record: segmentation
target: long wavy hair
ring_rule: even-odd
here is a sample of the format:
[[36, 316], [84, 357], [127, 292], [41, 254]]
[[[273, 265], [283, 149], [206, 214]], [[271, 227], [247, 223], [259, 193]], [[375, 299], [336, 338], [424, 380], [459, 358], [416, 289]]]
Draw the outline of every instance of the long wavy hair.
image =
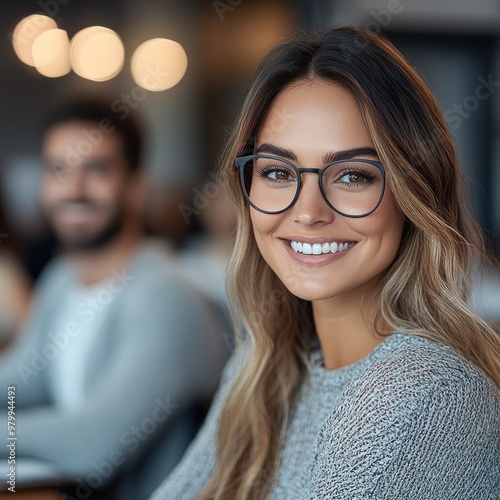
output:
[[310, 303], [292, 296], [261, 257], [253, 236], [248, 207], [242, 194], [234, 159], [251, 145], [264, 116], [277, 94], [293, 82], [319, 79], [343, 87], [355, 98], [381, 161], [386, 168], [387, 184], [407, 220], [399, 252], [386, 274], [380, 294], [379, 319], [393, 329], [424, 337], [449, 345], [482, 370], [500, 387], [500, 339], [498, 333], [468, 306], [472, 268], [486, 256], [481, 232], [472, 214], [465, 184], [449, 132], [437, 103], [422, 79], [390, 42], [375, 33], [352, 27], [337, 27], [323, 33], [302, 33], [272, 49], [261, 62], [221, 161], [220, 176], [237, 213], [237, 235], [228, 275], [228, 291], [238, 331], [246, 327], [244, 364], [227, 397], [220, 421], [217, 468], [199, 499], [263, 499], [269, 494], [275, 475], [289, 415], [298, 389], [308, 372], [308, 358], [314, 333]]

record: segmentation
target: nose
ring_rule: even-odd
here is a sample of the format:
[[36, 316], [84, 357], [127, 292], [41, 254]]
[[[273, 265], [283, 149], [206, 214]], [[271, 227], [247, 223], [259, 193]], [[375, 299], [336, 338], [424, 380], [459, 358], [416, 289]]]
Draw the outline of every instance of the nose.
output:
[[64, 193], [65, 197], [69, 199], [79, 199], [84, 197], [85, 193], [85, 181], [84, 168], [79, 165], [74, 167], [67, 169], [65, 173], [60, 180], [61, 185], [61, 189]]
[[305, 226], [311, 226], [331, 223], [335, 216], [335, 212], [329, 207], [324, 199], [319, 186], [318, 175], [314, 173], [302, 173], [302, 183], [300, 192], [297, 200], [293, 207], [293, 215], [294, 221]]

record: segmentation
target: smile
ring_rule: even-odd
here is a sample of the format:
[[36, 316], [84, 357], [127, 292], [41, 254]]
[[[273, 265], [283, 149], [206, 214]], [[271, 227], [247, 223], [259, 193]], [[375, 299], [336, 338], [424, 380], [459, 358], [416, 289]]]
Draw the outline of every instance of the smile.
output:
[[291, 241], [291, 247], [295, 252], [310, 255], [333, 254], [342, 252], [354, 245], [354, 242], [336, 243], [338, 242], [327, 243], [329, 242], [321, 243], [314, 243], [314, 244]]

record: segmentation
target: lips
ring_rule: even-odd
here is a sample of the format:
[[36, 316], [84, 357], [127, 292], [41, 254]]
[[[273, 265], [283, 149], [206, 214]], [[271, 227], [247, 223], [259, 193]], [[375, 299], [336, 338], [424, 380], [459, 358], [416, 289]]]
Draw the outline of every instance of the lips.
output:
[[334, 242], [312, 243], [296, 241], [291, 240], [290, 245], [294, 252], [309, 255], [334, 254], [343, 252], [354, 245], [354, 242]]
[[81, 224], [94, 219], [98, 213], [96, 206], [90, 203], [72, 203], [66, 202], [56, 207], [52, 212], [53, 216], [57, 217], [62, 222], [70, 224]]

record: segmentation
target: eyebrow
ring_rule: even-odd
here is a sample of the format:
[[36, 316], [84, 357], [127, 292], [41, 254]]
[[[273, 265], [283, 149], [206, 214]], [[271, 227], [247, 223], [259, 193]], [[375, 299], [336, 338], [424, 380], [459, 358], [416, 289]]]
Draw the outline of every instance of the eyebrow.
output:
[[[379, 157], [375, 149], [371, 147], [361, 147], [359, 148], [355, 148], [333, 152], [326, 153], [322, 158], [324, 163], [330, 163], [336, 161], [354, 158], [361, 156], [372, 156]], [[284, 148], [268, 143], [263, 143], [256, 149], [255, 154], [266, 153], [276, 155], [289, 160], [297, 161], [297, 156], [290, 149]]]

